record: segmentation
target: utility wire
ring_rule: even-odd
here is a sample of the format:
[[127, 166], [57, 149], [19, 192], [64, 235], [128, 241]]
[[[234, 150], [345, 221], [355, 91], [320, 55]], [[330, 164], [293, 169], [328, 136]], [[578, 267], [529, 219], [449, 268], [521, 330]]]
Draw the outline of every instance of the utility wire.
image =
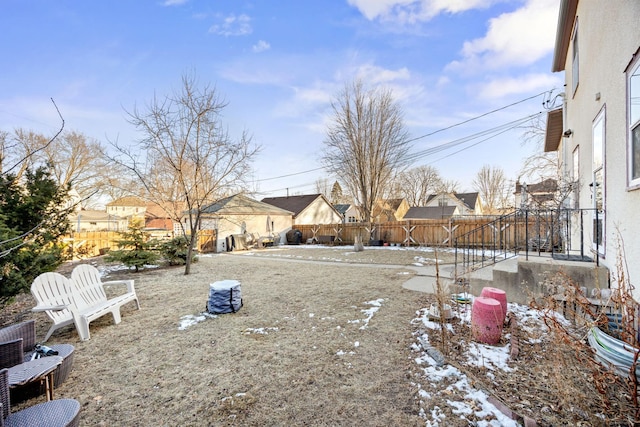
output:
[[[551, 94], [554, 90], [547, 90], [512, 103], [481, 114], [424, 135], [410, 139], [406, 142], [411, 142], [425, 138], [484, 117], [536, 98], [547, 93]], [[443, 144], [439, 146], [410, 155], [413, 161], [425, 156], [430, 155], [463, 143], [475, 138], [482, 136], [495, 131], [499, 131], [502, 126], [507, 127], [511, 125], [512, 122], [492, 129], [474, 134], [469, 137]], [[317, 171], [325, 169], [322, 167], [284, 175], [256, 180], [255, 182], [261, 182], [295, 176]], [[527, 120], [538, 115], [538, 113], [521, 120]], [[281, 190], [287, 190], [285, 188]]]
[[[488, 137], [474, 143], [466, 147], [460, 149], [452, 153], [446, 155], [427, 164], [432, 164], [445, 159], [466, 150], [471, 148], [481, 143], [500, 135], [518, 127], [522, 123], [517, 123], [512, 126], [505, 129]], [[536, 114], [528, 117], [531, 118], [543, 114], [543, 111]]]
[[427, 134], [417, 137], [411, 139], [406, 142], [411, 142], [428, 137], [433, 135], [453, 128], [470, 122], [476, 120], [494, 113], [500, 111], [504, 110], [511, 107], [543, 95], [547, 93], [551, 93], [553, 90], [547, 90], [542, 92], [524, 99], [515, 102], [479, 115], [473, 117], [468, 119], [437, 130]]
[[308, 170], [284, 175], [256, 180], [256, 182], [260, 182], [278, 179], [292, 176], [299, 175], [316, 171], [324, 169], [324, 167], [319, 167], [317, 168]]
[[[491, 135], [495, 136], [500, 134], [506, 130], [510, 130], [524, 123], [541, 114], [540, 112], [500, 125], [496, 127], [479, 132], [474, 134], [432, 147], [431, 148], [419, 151], [408, 156], [408, 160], [411, 162], [415, 162], [417, 160], [457, 146], [484, 136]], [[482, 142], [490, 138], [479, 141]]]

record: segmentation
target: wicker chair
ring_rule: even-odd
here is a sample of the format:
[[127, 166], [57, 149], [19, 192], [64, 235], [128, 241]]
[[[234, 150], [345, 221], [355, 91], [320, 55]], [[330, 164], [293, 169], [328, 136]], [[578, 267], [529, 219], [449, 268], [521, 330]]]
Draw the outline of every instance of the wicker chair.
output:
[[[30, 320], [0, 329], [0, 368], [8, 368], [24, 362], [30, 360], [35, 350], [35, 320]], [[59, 387], [68, 377], [73, 365], [74, 355], [74, 346], [69, 344], [56, 344], [48, 346], [57, 351], [59, 356], [63, 357], [63, 362], [56, 370], [54, 374], [54, 388]], [[43, 390], [32, 391], [26, 394], [31, 395], [43, 392]], [[39, 389], [39, 384], [26, 386], [24, 392], [28, 392], [27, 387], [32, 388], [38, 386]]]
[[61, 426], [77, 427], [79, 424], [80, 403], [76, 400], [72, 399], [59, 399], [37, 404], [17, 412], [11, 413], [8, 377], [8, 370], [3, 368], [0, 372], [0, 401], [2, 412], [0, 418], [0, 427], [56, 427]]

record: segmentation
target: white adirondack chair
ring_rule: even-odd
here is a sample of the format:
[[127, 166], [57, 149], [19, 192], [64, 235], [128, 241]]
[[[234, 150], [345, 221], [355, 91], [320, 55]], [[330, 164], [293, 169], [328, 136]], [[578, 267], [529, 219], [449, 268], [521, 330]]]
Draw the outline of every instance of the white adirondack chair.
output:
[[[83, 264], [74, 269], [71, 280], [57, 273], [44, 273], [37, 277], [32, 284], [31, 291], [38, 304], [31, 311], [44, 311], [54, 323], [44, 339], [45, 342], [55, 330], [67, 325], [74, 323], [81, 340], [90, 340], [89, 323], [94, 320], [106, 314], [111, 313], [115, 324], [121, 323], [120, 307], [128, 302], [135, 301], [137, 309], [141, 309], [135, 292], [133, 280], [102, 282], [98, 270], [93, 266]], [[125, 284], [127, 288], [127, 292], [112, 298], [108, 300], [103, 285]]]
[[31, 311], [40, 312], [44, 311], [53, 323], [44, 340], [46, 342], [54, 331], [67, 325], [74, 323], [74, 317], [71, 310], [74, 309], [74, 298], [75, 290], [71, 281], [59, 273], [50, 272], [39, 275], [34, 281], [31, 286], [31, 292], [36, 301], [37, 305]]
[[[80, 264], [73, 269], [71, 276], [72, 281], [76, 286], [82, 299], [82, 302], [88, 306], [94, 306], [106, 303], [117, 306], [118, 309], [113, 311], [114, 319], [115, 323], [120, 323], [120, 318], [119, 307], [131, 301], [135, 301], [137, 309], [141, 309], [134, 285], [134, 280], [114, 280], [103, 282], [98, 269], [89, 264]], [[126, 285], [127, 292], [111, 299], [106, 298], [105, 286]]]

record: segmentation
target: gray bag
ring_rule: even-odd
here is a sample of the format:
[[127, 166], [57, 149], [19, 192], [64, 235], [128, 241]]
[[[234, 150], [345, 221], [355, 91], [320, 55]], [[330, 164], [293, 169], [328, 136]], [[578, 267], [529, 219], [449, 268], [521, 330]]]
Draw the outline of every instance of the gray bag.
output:
[[214, 314], [235, 313], [242, 307], [241, 286], [239, 281], [235, 280], [223, 280], [210, 284], [209, 298], [207, 302], [207, 312]]

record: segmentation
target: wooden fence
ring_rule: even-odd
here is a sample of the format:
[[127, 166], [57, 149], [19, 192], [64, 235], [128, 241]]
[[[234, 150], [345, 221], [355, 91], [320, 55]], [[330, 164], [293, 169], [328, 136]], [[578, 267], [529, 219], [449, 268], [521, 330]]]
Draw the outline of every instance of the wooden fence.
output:
[[[334, 245], [353, 244], [356, 236], [361, 236], [363, 242], [381, 245], [385, 243], [397, 245], [416, 246], [453, 247], [456, 239], [464, 236], [465, 246], [479, 246], [495, 244], [497, 235], [502, 245], [513, 246], [525, 235], [526, 224], [519, 219], [502, 222], [492, 217], [474, 217], [469, 219], [419, 220], [390, 222], [371, 224], [357, 223], [309, 225], [294, 225], [293, 228], [302, 232], [302, 243], [309, 241], [332, 241]], [[117, 248], [117, 241], [122, 238], [118, 232], [79, 232], [68, 235], [64, 239], [74, 257], [95, 256]], [[201, 252], [215, 252], [216, 235], [214, 230], [200, 230], [197, 249]], [[529, 237], [534, 236], [533, 227], [540, 229], [539, 223], [529, 219]], [[487, 231], [470, 236], [466, 233], [484, 226]], [[329, 240], [324, 236], [333, 236]]]
[[319, 236], [334, 236], [334, 244], [353, 244], [356, 235], [360, 235], [365, 244], [371, 240], [376, 244], [390, 243], [388, 244], [453, 247], [455, 238], [493, 221], [494, 217], [475, 217], [471, 219], [421, 220], [390, 222], [372, 224], [356, 223], [313, 225], [294, 225], [294, 229], [300, 230], [302, 234], [302, 242], [312, 241], [312, 239], [321, 240]]
[[[109, 250], [118, 248], [117, 241], [122, 239], [121, 233], [110, 231], [94, 232], [90, 231], [88, 232], [75, 232], [63, 237], [62, 241], [67, 247], [72, 259], [86, 258], [106, 254]], [[200, 230], [198, 237], [198, 250], [202, 253], [211, 252], [215, 251], [215, 230]]]

